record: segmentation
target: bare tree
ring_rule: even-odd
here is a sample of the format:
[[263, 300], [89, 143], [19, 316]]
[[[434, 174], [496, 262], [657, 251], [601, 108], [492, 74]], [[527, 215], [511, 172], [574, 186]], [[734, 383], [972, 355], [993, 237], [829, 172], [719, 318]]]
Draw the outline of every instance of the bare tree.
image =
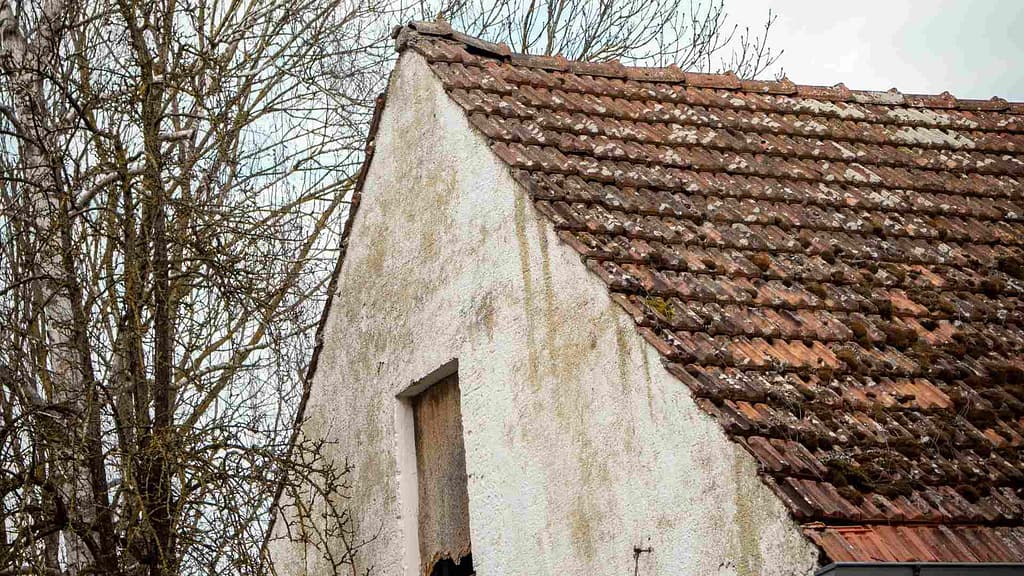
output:
[[373, 11], [359, 0], [258, 2], [178, 1], [95, 3], [47, 0], [37, 4], [0, 3], [3, 131], [0, 230], [2, 395], [0, 567], [34, 573], [166, 573], [256, 569], [268, 499], [283, 467], [309, 474], [321, 464], [286, 450], [306, 351], [327, 277], [334, 232], [362, 152], [350, 135], [365, 110], [331, 98], [360, 93], [358, 73], [343, 77], [332, 71], [349, 69], [349, 54], [361, 54], [365, 65], [376, 48], [360, 43], [359, 28]]
[[705, 3], [688, 0], [507, 0], [500, 2], [484, 0], [448, 0], [438, 4], [420, 4], [422, 17], [429, 19], [432, 12], [451, 21], [454, 27], [491, 40], [508, 44], [513, 51], [547, 55], [560, 54], [571, 59], [602, 61], [618, 59], [631, 64], [663, 66], [674, 63], [684, 70], [704, 72], [731, 70], [741, 77], [759, 76], [776, 62], [782, 52], [773, 52], [767, 42], [768, 34], [776, 18], [770, 10], [759, 34], [752, 34], [749, 28], [730, 23], [724, 0], [709, 0]]
[[516, 50], [711, 69], [717, 59], [747, 75], [760, 73], [775, 60], [762, 36], [733, 36], [720, 1], [697, 7], [684, 2], [553, 0], [542, 2], [463, 0], [407, 5], [395, 0], [25, 0], [0, 2], [0, 574], [87, 574], [266, 573], [265, 547], [273, 497], [283, 489], [296, 517], [320, 516], [292, 536], [312, 541], [335, 571], [356, 573], [358, 547], [346, 509], [347, 465], [323, 458], [323, 441], [294, 436], [296, 406], [307, 389], [306, 369], [337, 249], [338, 233], [363, 155], [363, 139], [393, 56], [389, 28], [412, 18], [447, 16], [466, 32], [509, 43]]

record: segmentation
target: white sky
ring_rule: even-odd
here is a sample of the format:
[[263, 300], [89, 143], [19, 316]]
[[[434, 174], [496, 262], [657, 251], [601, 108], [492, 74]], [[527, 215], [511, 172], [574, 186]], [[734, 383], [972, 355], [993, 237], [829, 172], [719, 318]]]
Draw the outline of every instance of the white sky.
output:
[[940, 93], [947, 90], [957, 97], [986, 99], [996, 95], [1012, 101], [1024, 101], [1024, 0], [725, 0], [725, 5], [733, 23], [760, 29], [769, 8], [779, 15], [769, 37], [771, 46], [785, 51], [778, 64], [792, 81], [803, 84], [830, 85], [842, 82], [850, 89], [885, 90], [895, 87], [905, 93]]

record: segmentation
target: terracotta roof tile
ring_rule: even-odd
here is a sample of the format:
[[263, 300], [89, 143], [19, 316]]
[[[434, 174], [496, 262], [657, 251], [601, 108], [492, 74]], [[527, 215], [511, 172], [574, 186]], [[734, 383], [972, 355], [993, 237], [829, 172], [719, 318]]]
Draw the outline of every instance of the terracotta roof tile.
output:
[[416, 23], [395, 33], [400, 48], [418, 51], [544, 214], [637, 323], [640, 332], [664, 357], [668, 370], [693, 392], [700, 407], [759, 461], [762, 478], [805, 526], [805, 533], [834, 561], [1024, 561], [1024, 104], [956, 99], [952, 94], [918, 95], [744, 80], [729, 74], [719, 75], [512, 54], [507, 47], [463, 36], [443, 23]]

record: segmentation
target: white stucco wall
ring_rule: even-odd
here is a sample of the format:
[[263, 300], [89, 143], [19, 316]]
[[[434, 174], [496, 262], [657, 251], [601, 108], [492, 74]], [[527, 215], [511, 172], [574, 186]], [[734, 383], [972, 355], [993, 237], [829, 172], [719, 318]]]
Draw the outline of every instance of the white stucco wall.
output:
[[[632, 320], [610, 300], [607, 289], [558, 238], [441, 87], [418, 54], [405, 52], [393, 77], [377, 143], [338, 286], [309, 406], [307, 432], [337, 441], [337, 458], [348, 458], [354, 469], [351, 504], [361, 536], [376, 539], [359, 553], [359, 568], [386, 575], [415, 574], [416, 550], [404, 544], [415, 519], [401, 513], [416, 492], [408, 461], [407, 414], [396, 395], [450, 360], [457, 359], [462, 398], [474, 563], [480, 575], [547, 574], [559, 575], [634, 574], [634, 546], [653, 549], [639, 557], [639, 575], [752, 574], [811, 574], [818, 554], [787, 515], [782, 503], [757, 479], [755, 460], [726, 438], [718, 423], [698, 410], [687, 388], [661, 366], [658, 353], [636, 333]], [[275, 553], [280, 574], [315, 568], [294, 548]]]

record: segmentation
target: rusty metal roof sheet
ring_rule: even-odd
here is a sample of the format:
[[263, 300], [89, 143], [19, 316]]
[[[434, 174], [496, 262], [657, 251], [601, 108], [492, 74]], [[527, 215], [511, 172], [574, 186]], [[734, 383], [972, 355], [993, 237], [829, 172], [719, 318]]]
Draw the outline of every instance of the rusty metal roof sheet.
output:
[[690, 74], [675, 68], [644, 68], [521, 55], [430, 22], [395, 31], [400, 50], [413, 49], [425, 58], [446, 89], [569, 245], [578, 251], [701, 405], [759, 462], [762, 477], [832, 560], [1024, 561], [1024, 161], [1024, 104], [958, 99], [949, 94], [918, 95], [742, 80], [731, 74]]
[[962, 525], [953, 527], [940, 525], [928, 526], [898, 525], [866, 526], [833, 526], [818, 525], [805, 527], [805, 533], [836, 562], [1021, 562], [1021, 552], [1024, 548], [1024, 530], [1020, 527], [1002, 527]]

